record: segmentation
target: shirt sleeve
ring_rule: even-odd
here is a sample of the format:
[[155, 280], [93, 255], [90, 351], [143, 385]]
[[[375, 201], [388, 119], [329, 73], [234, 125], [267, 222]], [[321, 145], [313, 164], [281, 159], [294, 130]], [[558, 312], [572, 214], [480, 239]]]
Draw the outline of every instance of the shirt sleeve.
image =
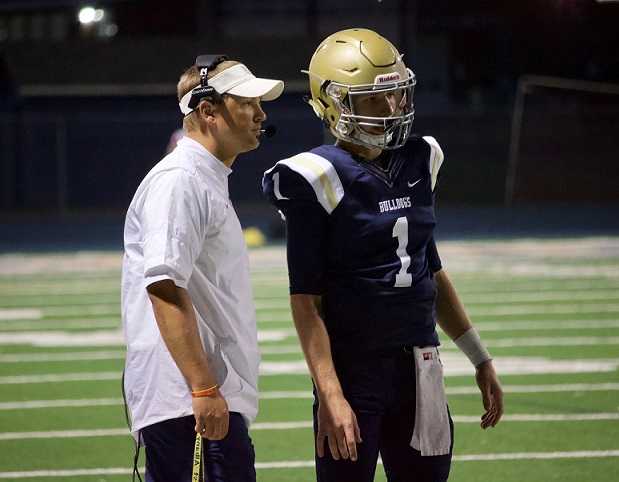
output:
[[287, 255], [290, 289], [290, 294], [310, 294], [319, 295], [323, 293], [325, 288], [327, 245], [327, 231], [329, 215], [318, 201], [315, 192], [305, 178], [285, 166], [278, 165], [265, 174], [263, 181], [263, 191], [266, 198], [279, 210], [286, 222], [287, 244]]
[[192, 273], [195, 261], [200, 254], [205, 237], [208, 218], [208, 206], [206, 192], [201, 192], [197, 180], [187, 172], [179, 169], [161, 173], [154, 178], [146, 190], [141, 205], [141, 217], [142, 224], [145, 286], [164, 279], [171, 279], [179, 287], [186, 288]]
[[429, 241], [426, 247], [426, 257], [430, 271], [434, 274], [442, 269], [442, 264], [436, 245], [434, 238], [432, 237]]
[[309, 203], [296, 203], [287, 207], [282, 210], [286, 220], [287, 246], [287, 257], [290, 287], [290, 294], [310, 294], [319, 295], [323, 293], [325, 289], [327, 243], [327, 216], [324, 210], [318, 205]]

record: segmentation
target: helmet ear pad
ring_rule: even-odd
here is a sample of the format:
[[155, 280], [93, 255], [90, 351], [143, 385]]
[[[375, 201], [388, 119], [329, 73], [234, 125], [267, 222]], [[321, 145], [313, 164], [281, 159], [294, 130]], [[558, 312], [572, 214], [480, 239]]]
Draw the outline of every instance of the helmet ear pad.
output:
[[325, 106], [323, 102], [319, 99], [314, 100], [314, 99], [309, 98], [307, 101], [308, 103], [312, 108], [317, 117], [321, 118], [319, 119], [324, 119], [327, 106]]

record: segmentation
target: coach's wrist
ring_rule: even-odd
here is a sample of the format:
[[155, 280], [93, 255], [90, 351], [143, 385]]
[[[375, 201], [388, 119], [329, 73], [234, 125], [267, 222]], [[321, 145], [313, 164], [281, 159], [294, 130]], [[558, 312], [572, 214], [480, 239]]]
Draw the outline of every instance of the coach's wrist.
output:
[[191, 393], [192, 397], [195, 398], [211, 397], [215, 397], [219, 395], [219, 385], [215, 384], [215, 385], [202, 389], [196, 390], [192, 390]]

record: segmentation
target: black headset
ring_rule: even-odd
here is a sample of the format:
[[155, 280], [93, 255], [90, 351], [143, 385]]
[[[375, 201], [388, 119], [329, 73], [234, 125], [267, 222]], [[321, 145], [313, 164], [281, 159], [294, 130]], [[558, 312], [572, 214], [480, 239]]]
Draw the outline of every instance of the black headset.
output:
[[228, 60], [228, 56], [221, 54], [211, 54], [209, 55], [200, 55], [196, 58], [195, 65], [198, 68], [200, 76], [200, 85], [192, 90], [188, 106], [192, 110], [196, 108], [202, 99], [206, 97], [212, 98], [214, 102], [220, 102], [221, 96], [212, 86], [208, 85], [208, 72], [216, 68], [221, 63]]

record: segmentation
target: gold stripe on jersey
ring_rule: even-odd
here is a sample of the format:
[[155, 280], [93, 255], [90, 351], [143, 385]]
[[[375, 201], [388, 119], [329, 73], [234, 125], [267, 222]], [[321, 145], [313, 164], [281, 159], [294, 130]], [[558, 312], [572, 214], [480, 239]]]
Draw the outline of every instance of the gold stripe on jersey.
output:
[[302, 176], [312, 187], [317, 197], [318, 201], [329, 214], [336, 208], [343, 197], [344, 192], [342, 184], [336, 171], [333, 165], [327, 159], [312, 153], [306, 152], [278, 162], [285, 165]]

